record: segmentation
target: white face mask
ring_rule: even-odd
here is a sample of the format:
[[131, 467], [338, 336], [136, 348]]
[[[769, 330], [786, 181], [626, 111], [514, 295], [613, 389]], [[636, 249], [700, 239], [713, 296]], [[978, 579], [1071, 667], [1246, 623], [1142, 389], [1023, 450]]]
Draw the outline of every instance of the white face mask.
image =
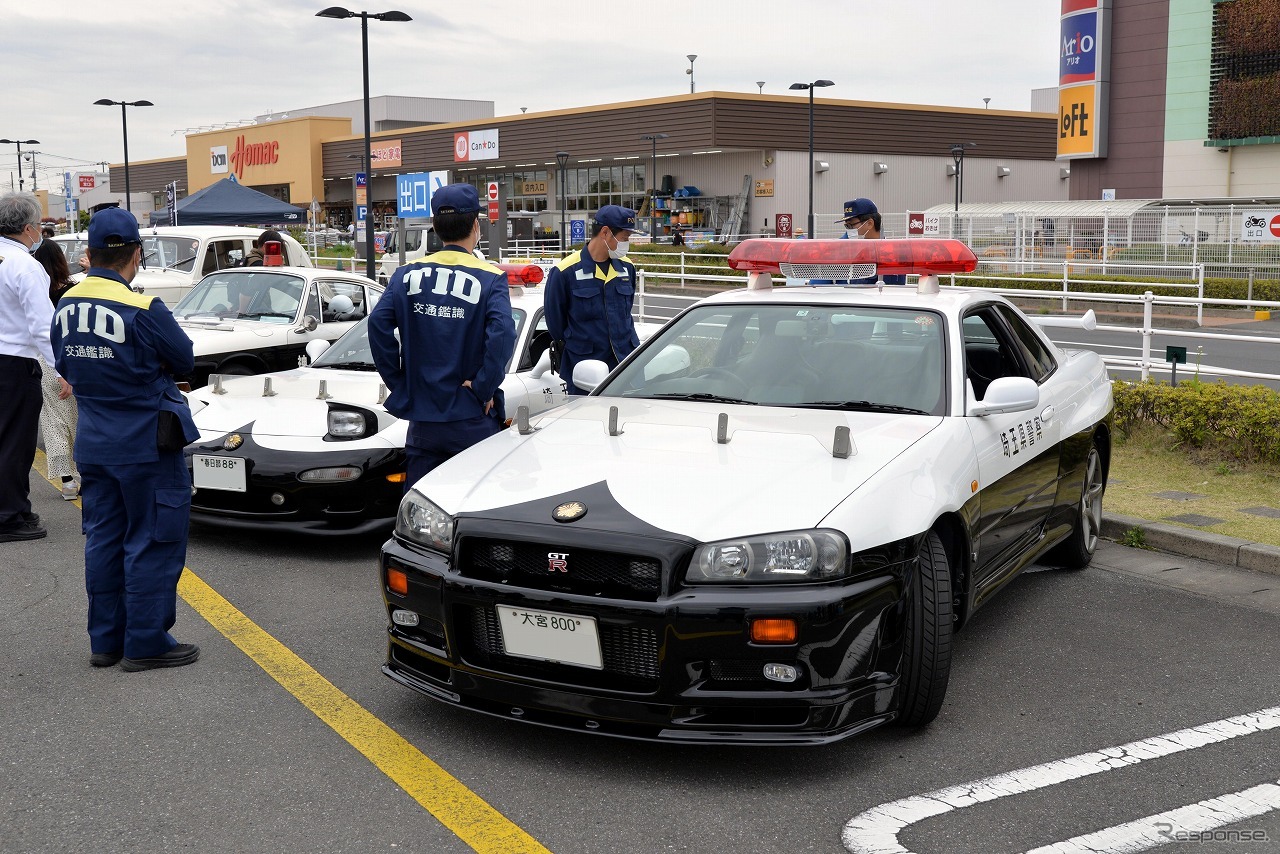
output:
[[610, 259], [619, 260], [625, 256], [629, 249], [629, 241], [617, 240], [615, 237], [615, 247], [607, 249]]
[[847, 239], [855, 240], [863, 238], [857, 228], [846, 228], [845, 230]]

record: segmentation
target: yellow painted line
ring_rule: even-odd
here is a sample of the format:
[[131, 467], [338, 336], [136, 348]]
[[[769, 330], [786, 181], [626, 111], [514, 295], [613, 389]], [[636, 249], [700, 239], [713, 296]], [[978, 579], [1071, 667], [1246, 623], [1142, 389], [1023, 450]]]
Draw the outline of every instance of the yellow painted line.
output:
[[[490, 854], [549, 852], [546, 848], [387, 725], [341, 691], [307, 663], [247, 617], [187, 567], [178, 584], [178, 592], [187, 603], [298, 700], [475, 851]], [[39, 462], [44, 455], [37, 451]]]

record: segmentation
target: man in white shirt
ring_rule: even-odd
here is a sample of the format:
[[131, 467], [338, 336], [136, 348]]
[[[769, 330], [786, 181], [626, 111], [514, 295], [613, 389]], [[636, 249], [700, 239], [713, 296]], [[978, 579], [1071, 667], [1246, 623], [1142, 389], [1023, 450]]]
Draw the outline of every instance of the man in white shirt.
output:
[[[39, 414], [42, 406], [39, 355], [51, 366], [55, 361], [49, 338], [53, 309], [49, 294], [49, 276], [29, 254], [41, 241], [41, 208], [34, 194], [6, 193], [0, 196], [0, 308], [0, 412], [0, 542], [45, 538], [47, 532], [32, 511], [29, 496], [29, 474], [36, 451]], [[61, 398], [71, 395], [71, 388], [61, 380]]]

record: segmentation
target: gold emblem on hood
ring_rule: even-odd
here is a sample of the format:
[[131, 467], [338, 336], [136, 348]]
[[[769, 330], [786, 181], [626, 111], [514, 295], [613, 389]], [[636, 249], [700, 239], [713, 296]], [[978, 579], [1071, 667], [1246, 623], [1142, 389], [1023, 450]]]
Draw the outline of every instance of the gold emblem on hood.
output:
[[234, 450], [240, 447], [243, 443], [243, 439], [241, 435], [237, 433], [233, 433], [226, 437], [223, 443], [224, 450]]
[[579, 501], [571, 501], [558, 505], [553, 511], [553, 520], [560, 522], [571, 522], [579, 519], [586, 515], [587, 511], [587, 507]]

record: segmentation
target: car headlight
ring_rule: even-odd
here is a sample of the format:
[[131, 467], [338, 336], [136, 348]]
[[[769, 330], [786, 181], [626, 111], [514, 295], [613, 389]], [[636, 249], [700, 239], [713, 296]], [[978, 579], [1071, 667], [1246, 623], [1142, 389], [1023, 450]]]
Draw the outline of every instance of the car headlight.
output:
[[327, 422], [327, 429], [330, 437], [338, 439], [352, 439], [361, 438], [369, 434], [369, 420], [365, 412], [355, 410], [329, 408]]
[[688, 583], [743, 582], [808, 582], [832, 580], [847, 575], [849, 562], [849, 544], [844, 535], [837, 531], [814, 530], [785, 532], [755, 537], [704, 544], [695, 552], [685, 577]]
[[420, 493], [411, 489], [400, 502], [394, 533], [408, 540], [445, 553], [451, 553], [453, 534], [453, 518]]

